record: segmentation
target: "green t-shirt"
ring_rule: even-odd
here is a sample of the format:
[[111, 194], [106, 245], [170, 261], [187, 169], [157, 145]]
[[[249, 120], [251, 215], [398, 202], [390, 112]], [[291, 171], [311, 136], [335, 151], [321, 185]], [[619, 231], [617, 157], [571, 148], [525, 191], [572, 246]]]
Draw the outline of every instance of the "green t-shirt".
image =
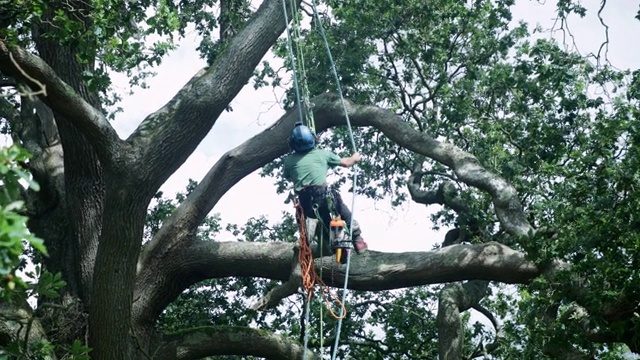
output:
[[316, 148], [304, 153], [294, 153], [285, 158], [284, 163], [284, 177], [294, 183], [294, 189], [296, 192], [301, 190], [306, 186], [321, 185], [326, 184], [326, 180], [328, 169], [338, 166], [341, 162], [341, 158], [332, 152]]

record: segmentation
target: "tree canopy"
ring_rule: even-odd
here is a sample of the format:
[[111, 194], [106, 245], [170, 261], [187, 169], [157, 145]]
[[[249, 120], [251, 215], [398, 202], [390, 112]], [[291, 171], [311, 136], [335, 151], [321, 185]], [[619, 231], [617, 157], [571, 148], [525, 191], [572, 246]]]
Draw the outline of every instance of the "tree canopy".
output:
[[[607, 59], [609, 27], [602, 14], [612, 6], [605, 1], [591, 8], [570, 0], [540, 6], [554, 6], [558, 29], [572, 36], [567, 19], [595, 13], [608, 37], [597, 53], [583, 54], [550, 36], [538, 36], [544, 29], [513, 19], [515, 0], [431, 1], [322, 0], [319, 19], [313, 19], [313, 6], [304, 1], [268, 0], [114, 1], [0, 1], [0, 117], [13, 145], [0, 152], [0, 286], [0, 354], [26, 358], [123, 359], [197, 359], [209, 357], [303, 358], [321, 358], [335, 338], [335, 319], [323, 308], [321, 295], [314, 296], [310, 322], [304, 318], [297, 257], [297, 224], [290, 213], [274, 223], [263, 217], [225, 227], [216, 212], [221, 197], [256, 169], [276, 182], [274, 191], [287, 192], [291, 189], [279, 176], [290, 130], [299, 118], [285, 33], [288, 18], [301, 20], [295, 53], [303, 56], [313, 115], [321, 144], [343, 155], [351, 151], [341, 102], [318, 26], [323, 28], [335, 61], [357, 147], [363, 156], [356, 194], [374, 199], [391, 199], [396, 206], [409, 202], [438, 207], [424, 227], [450, 229], [433, 251], [393, 253], [373, 252], [353, 257], [349, 277], [348, 312], [341, 339], [339, 358], [430, 359], [514, 358], [531, 359], [622, 359], [624, 352], [640, 353], [638, 270], [638, 172], [640, 69], [619, 69]], [[285, 89], [284, 115], [259, 133], [224, 154], [202, 179], [190, 183], [185, 192], [168, 197], [157, 191], [188, 158], [246, 85]], [[154, 70], [189, 31], [201, 39], [198, 50], [207, 63], [165, 105], [146, 116], [125, 140], [111, 126], [121, 97], [110, 78], [116, 73], [126, 74], [132, 90], [144, 86]], [[315, 267], [329, 287], [343, 286], [346, 267], [316, 252]], [[39, 280], [30, 284], [15, 275], [25, 266], [23, 239]], [[263, 60], [270, 50], [285, 62], [282, 68]], [[231, 232], [239, 241], [218, 241], [221, 231]], [[312, 334], [308, 349], [303, 347], [305, 330]], [[344, 177], [335, 186], [349, 185]]]

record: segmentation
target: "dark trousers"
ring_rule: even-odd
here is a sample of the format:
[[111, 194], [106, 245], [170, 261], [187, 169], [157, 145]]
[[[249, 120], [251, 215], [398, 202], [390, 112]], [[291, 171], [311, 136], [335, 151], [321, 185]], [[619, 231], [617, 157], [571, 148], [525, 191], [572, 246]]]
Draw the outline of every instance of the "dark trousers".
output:
[[[329, 228], [332, 218], [330, 213], [335, 212], [346, 222], [347, 227], [351, 226], [352, 220], [352, 214], [343, 201], [338, 191], [329, 188], [325, 186], [314, 186], [306, 188], [297, 195], [301, 206], [306, 217], [316, 219], [321, 221], [323, 225], [323, 233], [328, 240]], [[350, 229], [352, 239], [356, 239], [361, 233], [358, 223], [353, 220], [353, 229]], [[330, 204], [327, 200], [329, 197]]]

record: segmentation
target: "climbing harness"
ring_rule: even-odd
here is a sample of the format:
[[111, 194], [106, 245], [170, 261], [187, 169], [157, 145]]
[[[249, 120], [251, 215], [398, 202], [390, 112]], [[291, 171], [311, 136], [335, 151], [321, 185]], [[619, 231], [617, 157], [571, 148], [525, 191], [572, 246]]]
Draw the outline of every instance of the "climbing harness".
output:
[[[327, 306], [331, 313], [338, 321], [331, 360], [335, 360], [339, 343], [342, 320], [346, 315], [345, 301], [348, 284], [351, 255], [351, 229], [353, 229], [353, 216], [348, 226], [340, 217], [333, 216], [330, 225], [330, 242], [336, 255], [336, 262], [341, 263], [346, 262], [344, 285], [341, 299], [337, 299], [329, 290], [315, 270], [306, 227], [304, 214], [299, 203], [295, 202], [296, 212], [300, 227], [300, 241], [299, 262], [302, 270], [303, 286], [307, 293], [305, 311], [305, 323], [308, 324], [310, 301], [315, 283], [321, 285], [321, 291], [326, 305], [330, 303], [329, 299], [333, 297], [340, 306], [340, 313], [336, 316], [331, 307]], [[291, 11], [293, 15], [293, 35], [290, 28], [286, 5], [286, 0], [282, 0], [283, 9], [287, 33], [287, 46], [293, 71], [293, 78], [300, 119], [315, 133], [315, 126], [306, 79], [306, 72], [304, 68], [304, 59], [299, 43], [300, 36], [298, 12], [295, 0], [290, 0]], [[324, 43], [348, 127], [351, 144], [354, 152], [357, 152], [352, 128], [334, 60], [331, 53], [326, 35], [317, 8], [316, 1], [312, 0], [313, 14], [320, 34]], [[356, 188], [358, 176], [358, 170], [355, 166], [353, 177], [353, 196], [351, 210], [355, 209]], [[306, 359], [308, 344], [308, 329], [305, 325], [304, 346], [303, 359]], [[294, 36], [297, 49], [294, 55], [292, 36]], [[320, 248], [322, 260], [323, 243], [321, 235]], [[302, 78], [298, 78], [299, 73]]]
[[[328, 228], [322, 221], [319, 221], [324, 230], [326, 230], [329, 235], [329, 242], [332, 252], [336, 257], [336, 263], [342, 264], [346, 264], [346, 260], [349, 255], [349, 251], [352, 247], [350, 237], [351, 233], [345, 222], [337, 212], [334, 207], [332, 197], [326, 194], [325, 198], [327, 209], [330, 211], [331, 217], [330, 223]], [[321, 220], [322, 218], [318, 210], [318, 206], [317, 203], [313, 205], [314, 214], [316, 219]]]

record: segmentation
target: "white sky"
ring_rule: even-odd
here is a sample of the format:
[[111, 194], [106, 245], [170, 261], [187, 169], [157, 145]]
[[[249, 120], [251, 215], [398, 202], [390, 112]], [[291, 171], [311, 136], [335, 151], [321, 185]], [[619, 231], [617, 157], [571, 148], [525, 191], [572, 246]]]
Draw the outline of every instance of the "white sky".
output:
[[[270, 87], [257, 90], [249, 83], [231, 104], [233, 112], [223, 113], [212, 130], [188, 160], [167, 182], [161, 189], [168, 196], [184, 190], [189, 178], [199, 181], [224, 153], [267, 127], [282, 115], [283, 111], [277, 102], [282, 93], [281, 89], [275, 93]], [[392, 209], [388, 201], [374, 202], [360, 195], [355, 202], [354, 216], [361, 224], [364, 239], [369, 243], [370, 249], [389, 252], [416, 251], [430, 250], [434, 243], [442, 241], [445, 231], [437, 233], [430, 230], [429, 212], [436, 210], [435, 206], [428, 208], [421, 204], [410, 203], [399, 209]], [[120, 105], [124, 110], [113, 124], [122, 138], [127, 137], [145, 117], [165, 104], [206, 62], [198, 58], [196, 49], [198, 42], [193, 33], [190, 38], [183, 40], [178, 50], [168, 57], [156, 70], [158, 75], [148, 81], [151, 89], [137, 90], [133, 96], [125, 96]], [[293, 211], [292, 206], [284, 204], [285, 195], [277, 195], [272, 178], [260, 178], [257, 172], [242, 180], [223, 197], [213, 211], [221, 213], [223, 224], [230, 223], [244, 224], [248, 218], [266, 215], [272, 221], [280, 220], [282, 211]], [[619, 68], [640, 68], [640, 49], [634, 45], [640, 36], [640, 22], [634, 18], [638, 8], [637, 1], [610, 1], [603, 12], [604, 21], [610, 25], [608, 59]], [[581, 53], [586, 54], [597, 51], [605, 36], [604, 30], [596, 16], [600, 0], [582, 1], [589, 11], [586, 19], [572, 18], [569, 25]], [[514, 9], [514, 20], [524, 20], [531, 24], [539, 23], [545, 28], [550, 28], [554, 22], [555, 1], [548, 1], [543, 6], [536, 1], [519, 0]], [[127, 79], [117, 75], [113, 81], [119, 89], [126, 89]], [[346, 185], [342, 193], [344, 201], [351, 207], [352, 195], [346, 191]], [[234, 240], [230, 235], [223, 234], [219, 240]], [[537, 35], [548, 37], [549, 33]]]

